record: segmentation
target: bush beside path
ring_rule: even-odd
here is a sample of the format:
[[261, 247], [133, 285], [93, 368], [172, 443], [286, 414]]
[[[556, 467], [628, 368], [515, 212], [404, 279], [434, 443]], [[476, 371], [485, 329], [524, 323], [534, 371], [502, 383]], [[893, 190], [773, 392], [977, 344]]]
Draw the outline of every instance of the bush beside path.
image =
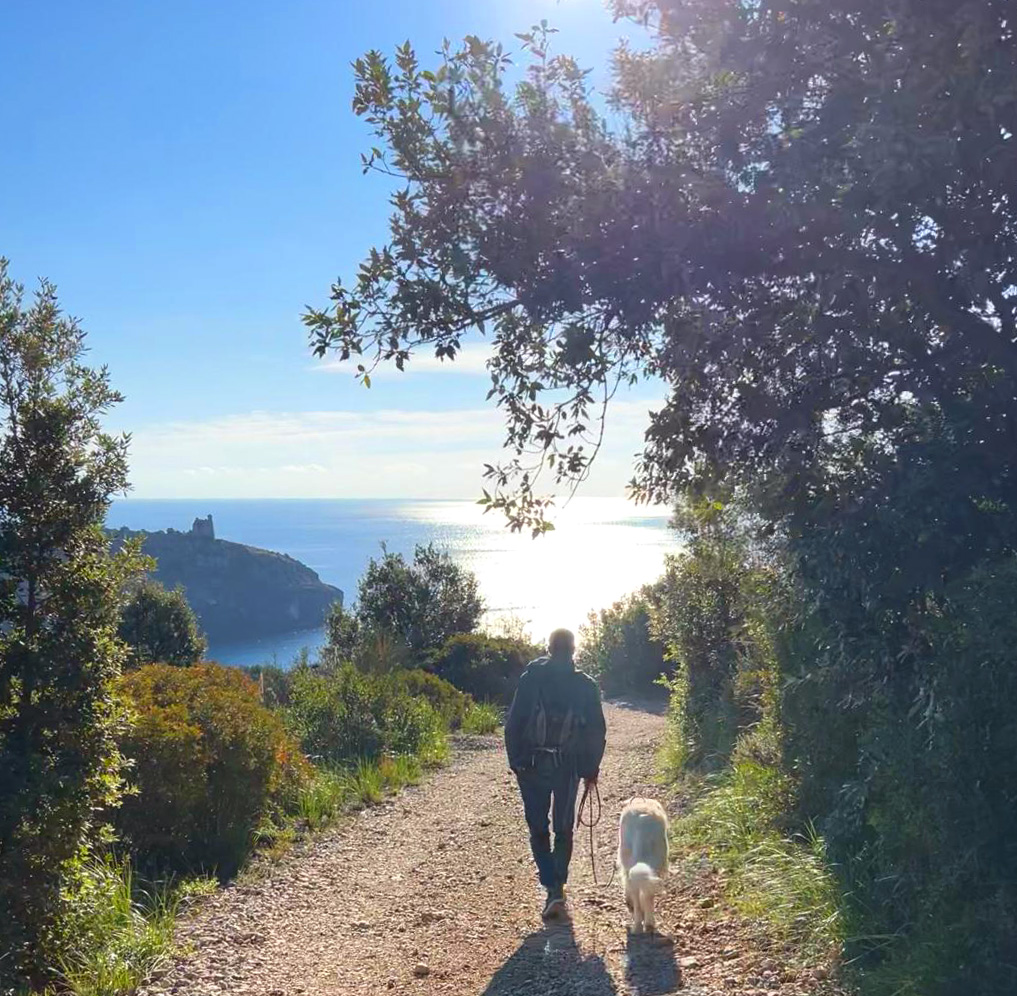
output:
[[[676, 991], [701, 996], [716, 992], [805, 994], [837, 992], [816, 970], [790, 964], [790, 957], [724, 908], [716, 875], [674, 871], [662, 904], [662, 938], [627, 937], [625, 906], [617, 879], [607, 889], [592, 883], [587, 837], [577, 836], [570, 891], [571, 920], [545, 928], [539, 918], [541, 895], [535, 880], [516, 785], [506, 767], [499, 737], [461, 739], [452, 764], [417, 786], [306, 841], [281, 859], [219, 892], [178, 927], [179, 957], [163, 976], [142, 990], [144, 995], [328, 996], [391, 993], [596, 996], [618, 993], [659, 994]], [[636, 793], [662, 794], [654, 781], [655, 752], [664, 728], [663, 717], [634, 708], [608, 705], [609, 746], [600, 782], [605, 815], [595, 833], [598, 875], [602, 882], [611, 873], [618, 815], [625, 800]]]

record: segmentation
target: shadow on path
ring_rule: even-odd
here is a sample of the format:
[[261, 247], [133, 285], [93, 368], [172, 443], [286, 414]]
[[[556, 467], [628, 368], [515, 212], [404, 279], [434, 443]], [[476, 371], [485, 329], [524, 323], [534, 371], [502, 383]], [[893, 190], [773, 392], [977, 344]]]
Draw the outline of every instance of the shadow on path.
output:
[[630, 932], [627, 940], [626, 981], [630, 989], [639, 996], [661, 996], [679, 991], [681, 985], [681, 975], [675, 960], [673, 941], [659, 934], [635, 933]]
[[484, 991], [484, 996], [615, 996], [617, 989], [601, 958], [595, 955], [585, 955], [577, 945], [571, 923], [567, 920], [560, 920], [548, 924], [525, 938], [516, 951], [494, 974]]

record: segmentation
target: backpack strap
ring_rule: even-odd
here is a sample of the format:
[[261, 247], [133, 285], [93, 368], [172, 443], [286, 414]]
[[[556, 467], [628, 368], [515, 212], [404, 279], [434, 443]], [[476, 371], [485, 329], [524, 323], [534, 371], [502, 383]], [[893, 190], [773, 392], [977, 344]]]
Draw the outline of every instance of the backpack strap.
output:
[[536, 704], [530, 724], [530, 744], [536, 750], [543, 750], [547, 745], [547, 711], [541, 691], [538, 686]]
[[531, 765], [540, 757], [552, 757], [556, 766], [563, 756], [575, 752], [585, 722], [582, 710], [577, 714], [575, 704], [568, 700], [564, 703], [564, 714], [557, 729], [550, 730], [549, 711], [544, 686], [547, 676], [541, 672], [535, 673], [534, 706], [523, 732], [523, 741], [530, 753]]

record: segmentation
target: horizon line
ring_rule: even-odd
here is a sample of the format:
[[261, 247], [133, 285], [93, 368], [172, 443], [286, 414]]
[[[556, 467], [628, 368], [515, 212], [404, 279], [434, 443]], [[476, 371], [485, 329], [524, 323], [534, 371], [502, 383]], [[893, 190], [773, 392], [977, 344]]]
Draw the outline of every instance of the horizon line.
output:
[[[144, 496], [120, 495], [109, 499], [113, 501], [171, 501], [192, 502], [203, 501], [214, 502], [269, 501], [422, 501], [436, 502], [448, 501], [480, 503], [476, 496], [446, 496], [442, 497], [402, 496], [336, 496], [332, 497], [312, 496], [256, 496], [234, 497], [196, 496]], [[562, 500], [566, 503], [587, 499], [596, 500], [616, 500], [630, 502], [634, 504], [649, 505], [650, 503], [640, 502], [623, 495], [579, 495]], [[670, 506], [659, 504], [661, 508]]]

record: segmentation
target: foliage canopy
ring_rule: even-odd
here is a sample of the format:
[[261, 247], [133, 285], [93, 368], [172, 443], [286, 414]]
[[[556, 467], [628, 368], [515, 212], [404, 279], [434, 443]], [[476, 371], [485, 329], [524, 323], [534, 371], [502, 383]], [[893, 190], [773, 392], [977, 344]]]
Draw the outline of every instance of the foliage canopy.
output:
[[[550, 52], [553, 31], [542, 25], [519, 37], [530, 58], [522, 81], [510, 86], [507, 50], [472, 36], [423, 68], [408, 43], [389, 61], [376, 51], [357, 61], [354, 107], [377, 135], [363, 168], [396, 178], [389, 241], [370, 251], [353, 282], [334, 284], [330, 306], [304, 315], [315, 352], [360, 358], [363, 378], [381, 361], [404, 367], [419, 348], [453, 360], [468, 335], [491, 336], [491, 396], [505, 415], [508, 458], [488, 468], [484, 503], [504, 511], [515, 528], [545, 528], [542, 489], [577, 486], [596, 454], [603, 419], [617, 386], [646, 377], [663, 381], [668, 398], [651, 417], [632, 487], [645, 500], [734, 503], [773, 545], [791, 608], [772, 647], [782, 669], [785, 763], [801, 784], [801, 819], [818, 820], [870, 921], [868, 933], [910, 937], [908, 956], [929, 961], [887, 982], [887, 991], [950, 992], [1002, 991], [1017, 908], [1013, 854], [1001, 842], [1017, 815], [1012, 775], [1013, 657], [997, 607], [1008, 605], [1017, 541], [1017, 39], [1010, 0], [614, 0], [616, 13], [645, 23], [651, 44], [617, 52], [611, 104], [621, 126], [609, 128], [575, 60]], [[702, 613], [717, 622], [712, 641], [732, 624], [719, 601], [726, 580], [691, 563], [685, 614], [676, 620], [698, 640]], [[688, 645], [689, 660], [715, 663]]]
[[[334, 611], [329, 621], [330, 642], [339, 650], [353, 651], [357, 644], [379, 638], [394, 640], [417, 657], [439, 647], [453, 635], [474, 631], [484, 611], [477, 580], [472, 572], [455, 563], [448, 554], [430, 544], [416, 547], [412, 561], [386, 550], [378, 561], [372, 558], [358, 585], [358, 602], [352, 614]], [[398, 648], [388, 647], [385, 656], [398, 656]]]
[[179, 666], [198, 664], [207, 649], [207, 643], [200, 631], [196, 617], [181, 588], [168, 590], [156, 581], [145, 580], [132, 587], [121, 613], [119, 636], [127, 644], [129, 662], [135, 666], [151, 663], [166, 663]]
[[101, 838], [103, 813], [118, 803], [121, 791], [119, 738], [126, 721], [113, 686], [124, 655], [116, 631], [120, 591], [138, 562], [130, 548], [113, 557], [101, 527], [112, 495], [126, 490], [126, 438], [110, 436], [101, 429], [101, 418], [121, 397], [111, 389], [106, 369], [94, 370], [83, 365], [84, 332], [60, 311], [53, 286], [43, 282], [30, 306], [23, 303], [23, 290], [9, 278], [6, 260], [0, 260], [0, 910], [0, 961], [4, 969], [39, 978], [49, 959], [65, 887], [84, 851]]
[[522, 83], [506, 86], [508, 53], [499, 45], [468, 37], [459, 49], [446, 45], [435, 68], [423, 68], [408, 43], [397, 51], [394, 65], [376, 51], [357, 61], [354, 110], [373, 127], [379, 144], [364, 158], [364, 168], [397, 177], [389, 243], [370, 252], [352, 285], [334, 284], [331, 307], [305, 314], [315, 352], [364, 357], [365, 375], [380, 360], [404, 366], [418, 347], [452, 359], [471, 329], [492, 334], [492, 395], [506, 416], [510, 462], [489, 468], [492, 504], [507, 510], [514, 525], [540, 525], [542, 505], [533, 483], [542, 467], [565, 485], [582, 480], [597, 446], [598, 420], [619, 382], [652, 375], [671, 388], [667, 402], [652, 418], [635, 488], [644, 497], [664, 500], [719, 479], [752, 487], [780, 517], [814, 501], [835, 462], [851, 462], [863, 441], [908, 439], [921, 412], [953, 412], [963, 440], [995, 454], [984, 497], [991, 502], [1011, 493], [1017, 326], [1014, 268], [1013, 137], [1017, 128], [1017, 65], [1010, 5], [1003, 0], [872, 0], [744, 3], [740, 0], [617, 0], [616, 13], [646, 22], [654, 41], [646, 51], [619, 51], [611, 101], [627, 127], [612, 133], [592, 102], [584, 72], [568, 57], [551, 55], [546, 27], [520, 37], [533, 56]]

